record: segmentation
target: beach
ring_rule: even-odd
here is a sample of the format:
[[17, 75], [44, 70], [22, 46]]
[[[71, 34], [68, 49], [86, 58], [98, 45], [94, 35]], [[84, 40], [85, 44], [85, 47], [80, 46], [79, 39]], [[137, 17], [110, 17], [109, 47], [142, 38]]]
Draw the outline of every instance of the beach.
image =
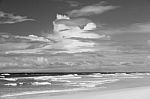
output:
[[42, 93], [42, 92], [37, 93], [33, 94], [34, 93], [29, 94], [25, 94], [19, 95], [15, 94], [11, 96], [1, 97], [3, 99], [150, 99], [150, 93], [149, 95], [150, 89], [150, 76], [148, 75], [139, 75], [139, 77], [138, 78], [134, 78], [130, 79], [126, 78], [114, 83], [108, 84], [110, 83], [107, 83], [101, 87], [91, 88], [80, 90], [73, 90], [73, 88], [71, 92], [71, 90], [59, 92], [55, 92], [53, 93], [46, 91]]
[[48, 99], [150, 99], [150, 93], [149, 95], [150, 89], [150, 87], [139, 87], [135, 88], [131, 88], [116, 90], [103, 92], [99, 92], [83, 93], [77, 94], [67, 95], [55, 96], [51, 97], [51, 98], [47, 96], [46, 97], [34, 98], [31, 99], [35, 99], [41, 99], [39, 98]]

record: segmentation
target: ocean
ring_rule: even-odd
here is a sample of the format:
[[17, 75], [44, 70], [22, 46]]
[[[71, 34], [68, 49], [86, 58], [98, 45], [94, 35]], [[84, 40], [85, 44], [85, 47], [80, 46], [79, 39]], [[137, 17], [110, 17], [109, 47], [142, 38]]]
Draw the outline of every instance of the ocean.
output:
[[139, 79], [144, 77], [145, 76], [150, 76], [150, 73], [117, 73], [111, 72], [95, 73], [84, 72], [80, 73], [1, 73], [0, 76], [0, 96], [1, 98], [17, 96], [37, 94], [42, 94], [47, 93], [51, 94], [56, 93], [69, 92], [74, 91], [87, 90], [99, 88], [107, 88], [108, 85], [114, 83], [115, 83], [124, 79]]

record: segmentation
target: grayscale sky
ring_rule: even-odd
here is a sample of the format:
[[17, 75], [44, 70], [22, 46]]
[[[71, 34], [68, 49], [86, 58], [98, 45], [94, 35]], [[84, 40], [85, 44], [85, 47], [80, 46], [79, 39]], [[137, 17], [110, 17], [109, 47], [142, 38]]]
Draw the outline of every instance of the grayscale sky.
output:
[[[78, 72], [83, 71], [150, 71], [150, 13], [150, 0], [0, 0], [0, 72], [67, 72], [74, 71]], [[56, 15], [59, 14], [64, 16], [70, 19], [59, 19]], [[85, 28], [88, 23], [93, 23], [91, 24]], [[58, 24], [65, 24], [61, 26]]]

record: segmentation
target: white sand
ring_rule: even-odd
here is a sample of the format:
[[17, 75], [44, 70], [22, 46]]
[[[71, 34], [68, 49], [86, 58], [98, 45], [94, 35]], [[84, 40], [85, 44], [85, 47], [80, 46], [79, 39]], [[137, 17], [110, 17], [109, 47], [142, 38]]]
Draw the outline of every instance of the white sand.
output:
[[136, 88], [128, 88], [124, 89], [116, 90], [101, 92], [83, 92], [79, 93], [69, 94], [54, 96], [47, 96], [49, 95], [45, 96], [38, 97], [32, 98], [34, 97], [30, 98], [32, 97], [28, 98], [29, 99], [150, 99], [150, 87], [138, 87]]

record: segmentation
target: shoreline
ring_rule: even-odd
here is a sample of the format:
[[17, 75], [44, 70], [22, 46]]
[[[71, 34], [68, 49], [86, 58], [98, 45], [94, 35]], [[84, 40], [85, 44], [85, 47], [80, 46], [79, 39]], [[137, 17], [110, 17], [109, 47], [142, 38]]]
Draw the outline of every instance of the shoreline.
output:
[[[42, 98], [46, 99], [50, 99], [48, 98], [55, 99], [61, 99], [59, 98], [66, 99], [150, 99], [150, 93], [149, 95], [150, 90], [150, 86], [146, 87], [142, 87], [128, 88], [122, 89], [112, 90], [100, 92], [88, 92], [78, 93], [66, 95], [56, 96], [52, 96], [50, 97], [48, 96]], [[33, 97], [31, 98], [27, 98], [30, 99], [39, 99], [42, 97], [38, 98], [33, 98]]]
[[[100, 99], [98, 98], [105, 99], [138, 99], [150, 99], [150, 95], [149, 93], [150, 91], [150, 76], [146, 76], [143, 78], [125, 79], [119, 81], [114, 83], [110, 84], [109, 83], [96, 88], [92, 88], [88, 90], [75, 90], [71, 91], [59, 92], [49, 93], [51, 92], [43, 93], [29, 94], [23, 95], [13, 96], [3, 97], [5, 98], [0, 97], [3, 99]], [[149, 97], [149, 98], [137, 98], [140, 97], [145, 97], [145, 96]], [[129, 98], [131, 97], [136, 97], [134, 98]], [[107, 87], [108, 88], [103, 88], [103, 87]], [[127, 98], [122, 98], [122, 97], [126, 97]], [[115, 97], [117, 98], [111, 98], [113, 97]], [[120, 97], [121, 98], [118, 98], [116, 97]], [[139, 96], [136, 96], [137, 95]]]
[[[71, 91], [66, 93], [64, 92], [60, 93], [56, 93], [52, 94], [54, 93], [48, 94], [49, 93], [42, 94], [26, 95], [10, 97], [5, 97], [1, 99], [150, 99], [150, 93], [149, 95], [150, 90], [150, 86], [142, 86], [142, 87], [127, 88], [117, 89], [113, 89], [107, 90], [99, 89], [85, 90], [75, 91]], [[102, 90], [104, 91], [101, 91]]]

